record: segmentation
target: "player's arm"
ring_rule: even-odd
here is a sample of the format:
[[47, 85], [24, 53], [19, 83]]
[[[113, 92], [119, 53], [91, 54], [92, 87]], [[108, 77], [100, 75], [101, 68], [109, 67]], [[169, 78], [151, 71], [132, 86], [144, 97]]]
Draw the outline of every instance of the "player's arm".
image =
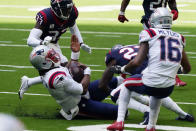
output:
[[99, 88], [105, 91], [106, 92], [108, 92], [109, 91], [108, 84], [112, 78], [114, 74], [113, 71], [112, 73], [110, 68], [115, 65], [116, 65], [116, 59], [115, 61], [114, 59], [110, 61], [107, 65], [107, 67], [104, 72], [101, 79], [100, 79], [98, 88]]
[[48, 36], [42, 40], [40, 38], [43, 33], [44, 27], [44, 21], [46, 24], [46, 19], [43, 18], [45, 17], [41, 15], [43, 14], [38, 13], [36, 16], [36, 23], [33, 29], [31, 30], [28, 38], [27, 41], [28, 46], [36, 47], [36, 46], [44, 44], [46, 45], [51, 42], [52, 38], [53, 37]]
[[82, 37], [78, 27], [76, 23], [71, 27], [70, 26], [70, 31], [72, 35], [76, 35], [78, 39], [80, 45], [83, 50], [89, 53], [91, 53], [91, 48], [87, 45], [85, 44]]
[[182, 57], [181, 64], [183, 68], [183, 73], [185, 73], [185, 74], [190, 72], [191, 70], [191, 66], [185, 51], [184, 50], [183, 48]]
[[168, 3], [170, 10], [171, 8], [171, 12], [173, 15], [173, 20], [176, 20], [178, 17], [178, 11], [177, 7], [176, 0], [169, 0]]
[[119, 21], [123, 23], [126, 21], [130, 21], [125, 17], [125, 12], [126, 8], [128, 5], [130, 1], [131, 0], [122, 0], [120, 11], [118, 18]]
[[148, 52], [149, 48], [149, 46], [148, 42], [142, 42], [141, 41], [140, 46], [137, 56], [132, 60], [125, 66], [124, 65], [124, 69], [121, 69], [125, 71], [123, 72], [130, 72], [136, 68], [137, 67], [141, 65], [146, 57], [147, 57]]

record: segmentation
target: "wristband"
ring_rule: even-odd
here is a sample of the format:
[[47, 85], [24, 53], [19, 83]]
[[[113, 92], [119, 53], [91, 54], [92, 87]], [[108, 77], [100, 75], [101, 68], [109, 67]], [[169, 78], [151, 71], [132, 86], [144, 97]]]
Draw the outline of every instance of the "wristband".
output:
[[91, 75], [91, 70], [88, 66], [84, 71], [84, 75]]
[[78, 60], [80, 56], [80, 52], [73, 52], [72, 50], [71, 55], [71, 59], [74, 60]]
[[125, 69], [126, 65], [125, 64], [122, 68], [121, 66], [121, 73], [125, 73]]
[[119, 15], [125, 15], [125, 12], [121, 11], [120, 11]]

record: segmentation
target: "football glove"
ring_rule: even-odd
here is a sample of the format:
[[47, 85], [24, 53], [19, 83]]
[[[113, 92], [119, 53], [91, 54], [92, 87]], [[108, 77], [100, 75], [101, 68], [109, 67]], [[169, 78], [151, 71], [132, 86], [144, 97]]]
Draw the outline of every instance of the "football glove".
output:
[[125, 17], [124, 12], [120, 11], [122, 12], [119, 13], [118, 20], [123, 23], [126, 21], [128, 22], [129, 20]]
[[118, 65], [117, 65], [110, 67], [110, 71], [117, 74], [122, 74], [131, 75], [131, 74], [125, 71], [125, 67], [126, 65], [122, 67]]
[[50, 36], [46, 36], [42, 42], [41, 44], [43, 45], [47, 45], [52, 41], [52, 37]]
[[83, 43], [80, 43], [80, 45], [82, 49], [90, 54], [91, 52], [91, 48], [87, 45]]
[[173, 20], [176, 20], [178, 17], [178, 10], [177, 9], [173, 9], [174, 10], [171, 10], [172, 15], [173, 13]]

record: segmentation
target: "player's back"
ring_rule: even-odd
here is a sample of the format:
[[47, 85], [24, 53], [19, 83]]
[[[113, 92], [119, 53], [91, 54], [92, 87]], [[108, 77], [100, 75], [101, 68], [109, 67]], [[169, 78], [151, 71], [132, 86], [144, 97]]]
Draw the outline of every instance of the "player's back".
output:
[[145, 30], [140, 33], [140, 42], [148, 41], [149, 47], [149, 61], [147, 70], [144, 74], [143, 76], [144, 84], [155, 87], [167, 87], [171, 86], [175, 84], [175, 78], [178, 70], [180, 66], [182, 56], [182, 52], [184, 44], [184, 37], [178, 33], [171, 31], [173, 30], [164, 29], [160, 29], [150, 28], [152, 29]]
[[[58, 104], [60, 104], [61, 106], [66, 107], [66, 109], [64, 108], [64, 111], [69, 110], [73, 108], [78, 104], [81, 99], [81, 96], [82, 90], [74, 90], [75, 87], [79, 86], [78, 85], [78, 83], [73, 80], [67, 68], [61, 67], [62, 68], [57, 68], [53, 69], [46, 73], [43, 77], [43, 83], [48, 90], [50, 94], [54, 97]], [[61, 104], [66, 104], [66, 106], [64, 106]], [[74, 87], [71, 86], [76, 86]], [[63, 81], [65, 82], [62, 82]]]
[[[139, 46], [137, 45], [126, 45], [128, 46], [123, 46], [120, 48], [112, 50], [108, 53], [107, 52], [105, 61], [106, 65], [112, 60], [115, 60], [116, 61], [116, 65], [122, 66], [127, 65], [130, 61], [130, 60], [134, 59], [138, 52], [139, 48]], [[147, 61], [148, 61], [146, 58], [142, 65], [138, 67], [130, 73], [133, 74], [139, 74], [145, 69], [147, 65]]]

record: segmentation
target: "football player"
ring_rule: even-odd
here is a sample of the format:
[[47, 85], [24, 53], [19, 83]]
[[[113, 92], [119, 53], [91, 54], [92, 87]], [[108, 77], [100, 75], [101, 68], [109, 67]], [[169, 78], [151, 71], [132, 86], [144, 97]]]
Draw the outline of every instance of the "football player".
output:
[[[159, 7], [166, 7], [168, 3], [170, 10], [171, 8], [171, 12], [173, 15], [173, 20], [176, 20], [178, 17], [178, 11], [177, 7], [176, 0], [143, 0], [143, 7], [145, 15], [143, 17], [142, 15], [141, 23], [143, 24], [143, 28], [146, 29], [150, 28], [149, 21], [149, 19], [154, 10]], [[128, 5], [130, 1], [131, 0], [122, 0], [120, 11], [118, 18], [119, 21], [123, 23], [126, 21], [130, 21], [125, 17], [125, 12], [126, 8]], [[185, 86], [186, 84], [187, 83], [183, 81], [178, 77], [180, 76], [176, 75], [176, 86]], [[181, 69], [180, 68], [178, 73], [180, 74], [182, 73]]]
[[[39, 45], [46, 45], [52, 48], [57, 52], [60, 54], [61, 60], [61, 66], [65, 66], [68, 60], [67, 59], [62, 53], [58, 42], [60, 38], [67, 30], [69, 27], [71, 34], [72, 34], [76, 35], [79, 41], [81, 48], [89, 53], [91, 53], [91, 49], [88, 45], [84, 44], [82, 37], [76, 23], [76, 20], [78, 16], [78, 11], [74, 4], [72, 0], [50, 0], [50, 3], [51, 7], [49, 8], [44, 9], [38, 12], [36, 16], [36, 22], [35, 26], [31, 31], [27, 40], [27, 44], [30, 46], [35, 47]], [[32, 78], [28, 81], [30, 85], [31, 84], [35, 84], [40, 83], [42, 81], [39, 76], [38, 77]], [[28, 78], [24, 76], [23, 78], [24, 84]], [[73, 51], [72, 54], [73, 55], [79, 56], [79, 51], [76, 55]]]
[[[54, 49], [44, 45], [39, 45], [33, 49], [30, 55], [30, 61], [33, 66], [37, 69], [42, 79], [43, 84], [48, 90], [51, 95], [62, 108], [60, 111], [60, 113], [64, 118], [68, 120], [72, 120], [76, 115], [95, 118], [114, 119], [118, 116], [117, 115], [118, 106], [112, 104], [95, 101], [89, 98], [88, 88], [90, 81], [90, 79], [91, 71], [89, 67], [83, 66], [84, 70], [84, 76], [81, 81], [80, 83], [76, 82], [72, 77], [67, 67], [63, 67], [60, 65], [60, 61], [61, 57], [60, 56]], [[73, 35], [71, 40], [72, 40], [71, 48], [73, 52], [78, 52], [80, 47], [74, 45], [78, 45], [78, 41], [77, 36]], [[20, 99], [22, 99], [24, 93], [20, 87], [19, 94]], [[29, 89], [29, 86], [26, 86], [26, 90]], [[77, 61], [77, 59], [73, 59], [71, 60]]]
[[172, 22], [172, 16], [169, 10], [166, 8], [160, 7], [162, 8], [157, 8], [150, 18], [150, 24], [152, 28], [145, 30], [141, 31], [139, 38], [140, 47], [138, 53], [134, 59], [130, 61], [127, 65], [121, 67], [117, 66], [112, 66], [112, 71], [116, 73], [124, 73], [129, 72], [129, 73], [142, 64], [144, 60], [148, 57], [148, 65], [146, 71], [142, 74], [138, 74], [134, 75], [129, 78], [125, 79], [125, 81], [119, 86], [122, 86], [119, 98], [119, 104], [117, 121], [111, 125], [106, 128], [109, 130], [124, 130], [124, 125], [125, 111], [127, 110], [127, 106], [129, 102], [132, 92], [136, 92], [142, 94], [146, 94], [150, 96], [150, 107], [149, 122], [145, 130], [148, 131], [155, 131], [155, 126], [157, 121], [161, 103], [163, 98], [167, 97], [172, 93], [175, 83], [175, 77], [181, 64], [183, 68], [183, 73], [187, 73], [191, 71], [191, 66], [184, 50], [185, 44], [184, 37], [180, 34], [171, 30]]

